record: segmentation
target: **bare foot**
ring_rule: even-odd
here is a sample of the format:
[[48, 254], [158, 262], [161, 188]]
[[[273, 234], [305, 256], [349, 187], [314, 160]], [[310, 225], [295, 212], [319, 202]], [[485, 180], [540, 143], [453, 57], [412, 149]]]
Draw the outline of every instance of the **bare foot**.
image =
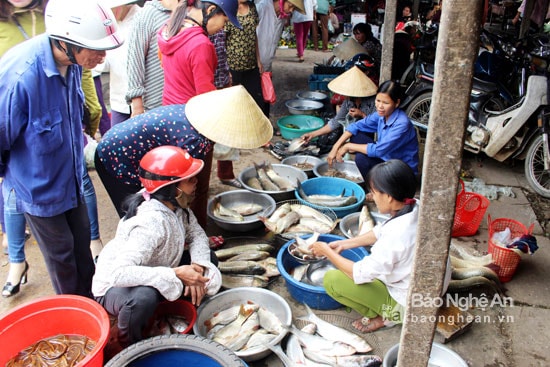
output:
[[381, 316], [376, 316], [378, 317], [372, 318], [363, 317], [353, 321], [352, 325], [355, 329], [363, 333], [373, 332], [382, 328], [386, 326], [384, 321]]

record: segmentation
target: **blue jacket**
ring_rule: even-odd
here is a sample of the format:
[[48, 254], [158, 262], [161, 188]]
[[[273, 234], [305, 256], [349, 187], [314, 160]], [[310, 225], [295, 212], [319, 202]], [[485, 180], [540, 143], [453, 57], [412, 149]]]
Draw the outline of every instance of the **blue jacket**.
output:
[[375, 112], [360, 120], [348, 126], [347, 131], [355, 135], [359, 132], [377, 133], [377, 142], [367, 144], [366, 155], [372, 157], [377, 157], [385, 161], [392, 159], [400, 159], [409, 165], [417, 175], [418, 173], [418, 158], [419, 146], [415, 128], [406, 114], [401, 109], [396, 109], [389, 117], [387, 121]]
[[82, 67], [75, 65], [68, 66], [65, 78], [61, 76], [55, 64], [48, 36], [44, 34], [35, 37], [12, 48], [0, 59], [0, 176], [4, 176], [6, 183], [16, 190], [18, 209], [36, 216], [49, 217], [57, 215], [76, 207], [83, 196], [82, 180], [84, 169], [82, 122], [84, 98], [81, 88]]

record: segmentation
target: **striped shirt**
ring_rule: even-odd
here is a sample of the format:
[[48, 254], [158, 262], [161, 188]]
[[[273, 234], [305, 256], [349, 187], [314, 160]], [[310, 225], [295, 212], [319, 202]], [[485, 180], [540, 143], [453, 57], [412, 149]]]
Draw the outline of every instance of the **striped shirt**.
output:
[[134, 20], [134, 24], [128, 40], [128, 62], [127, 66], [128, 78], [128, 90], [126, 94], [126, 99], [129, 104], [133, 98], [142, 97], [145, 111], [149, 110], [162, 105], [162, 98], [164, 83], [164, 74], [159, 57], [157, 38], [157, 32], [168, 20], [170, 16], [170, 11], [163, 6], [159, 0], [153, 0], [146, 2], [141, 12], [137, 14]]

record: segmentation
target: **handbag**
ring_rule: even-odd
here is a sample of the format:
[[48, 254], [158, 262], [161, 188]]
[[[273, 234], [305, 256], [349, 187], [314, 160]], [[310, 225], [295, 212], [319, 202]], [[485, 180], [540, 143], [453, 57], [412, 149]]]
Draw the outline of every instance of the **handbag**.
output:
[[272, 73], [270, 72], [265, 72], [261, 73], [261, 80], [262, 94], [265, 102], [267, 102], [271, 104], [275, 103], [276, 99], [276, 96], [274, 88], [272, 81]]

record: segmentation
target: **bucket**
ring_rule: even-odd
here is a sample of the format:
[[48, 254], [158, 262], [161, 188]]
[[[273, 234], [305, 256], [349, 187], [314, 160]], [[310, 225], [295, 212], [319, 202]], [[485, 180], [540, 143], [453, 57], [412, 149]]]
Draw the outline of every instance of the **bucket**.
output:
[[155, 367], [160, 366], [183, 367], [193, 366], [210, 367], [247, 367], [247, 364], [240, 359], [235, 353], [222, 345], [214, 341], [200, 336], [194, 335], [172, 334], [145, 339], [125, 349], [112, 358], [104, 367]]
[[148, 321], [148, 325], [144, 333], [148, 338], [153, 331], [155, 329], [153, 328], [155, 321], [159, 320], [166, 316], [173, 315], [183, 317], [188, 325], [186, 329], [180, 332], [180, 334], [188, 334], [192, 330], [197, 318], [197, 312], [195, 306], [191, 302], [184, 300], [176, 300], [174, 301], [163, 301], [158, 304], [153, 315]]
[[[428, 365], [451, 367], [468, 367], [468, 364], [455, 352], [442, 344], [433, 342], [431, 351], [428, 363]], [[383, 359], [383, 367], [394, 367], [397, 363], [399, 344], [396, 344], [388, 350]]]
[[515, 220], [507, 218], [499, 218], [492, 220], [490, 215], [488, 218], [488, 230], [489, 234], [488, 249], [488, 253], [492, 254], [493, 262], [499, 266], [497, 273], [501, 282], [507, 282], [511, 280], [516, 271], [521, 259], [521, 256], [511, 249], [505, 248], [495, 244], [492, 239], [495, 232], [503, 231], [507, 228], [509, 228], [511, 232], [511, 238], [519, 237], [525, 234], [531, 234], [534, 226], [533, 224], [528, 228], [521, 223]]
[[481, 223], [490, 202], [485, 196], [477, 193], [465, 191], [464, 182], [460, 179], [461, 186], [461, 190], [457, 196], [454, 221], [452, 231], [452, 237], [471, 236], [475, 235]]
[[95, 348], [90, 352], [75, 366], [103, 367], [103, 350], [109, 338], [110, 325], [108, 315], [101, 305], [90, 299], [81, 296], [71, 295], [57, 295], [37, 299], [14, 308], [9, 312], [1, 316], [0, 321], [0, 366], [5, 366], [8, 361], [24, 349], [43, 339], [60, 334], [86, 336], [96, 342]]

